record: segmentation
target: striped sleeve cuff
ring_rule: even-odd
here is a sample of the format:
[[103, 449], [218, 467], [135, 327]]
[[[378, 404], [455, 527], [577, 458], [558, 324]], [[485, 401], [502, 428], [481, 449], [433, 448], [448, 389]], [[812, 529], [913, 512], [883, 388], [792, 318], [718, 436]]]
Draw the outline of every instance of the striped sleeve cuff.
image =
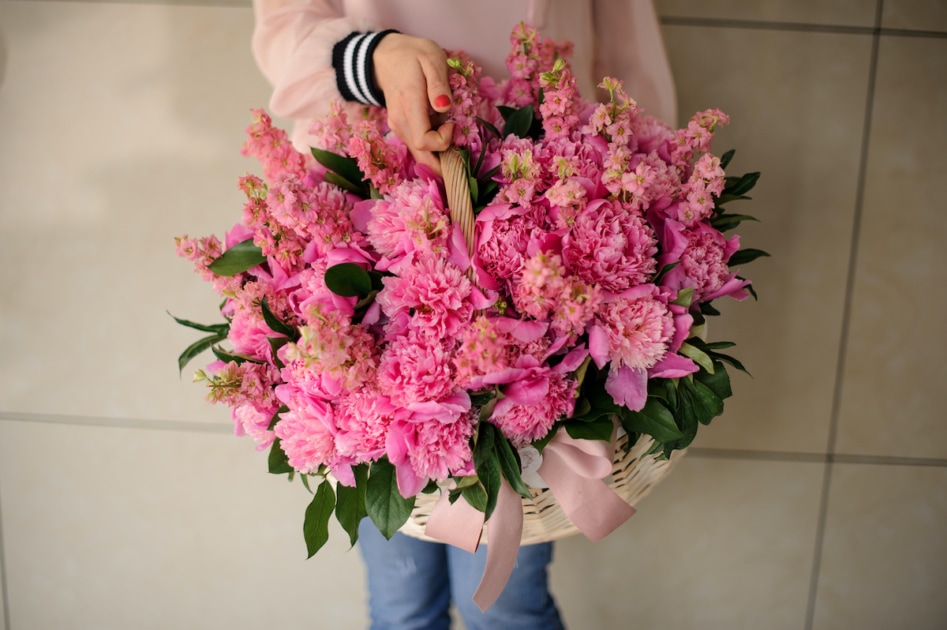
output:
[[338, 89], [344, 99], [370, 105], [385, 107], [384, 95], [374, 82], [372, 54], [383, 37], [398, 31], [386, 30], [377, 32], [354, 32], [334, 45], [332, 53], [332, 63], [335, 70]]

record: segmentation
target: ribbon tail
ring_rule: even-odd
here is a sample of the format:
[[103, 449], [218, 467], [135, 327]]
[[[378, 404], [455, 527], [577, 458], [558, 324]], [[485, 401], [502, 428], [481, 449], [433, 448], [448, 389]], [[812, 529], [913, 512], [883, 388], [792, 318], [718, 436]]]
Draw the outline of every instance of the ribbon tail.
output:
[[493, 605], [503, 591], [514, 569], [522, 536], [523, 522], [523, 507], [521, 498], [504, 478], [498, 494], [497, 506], [488, 522], [487, 556], [485, 569], [480, 583], [472, 599], [481, 610], [485, 611]]
[[538, 472], [546, 482], [564, 512], [582, 533], [591, 541], [599, 541], [607, 536], [635, 514], [636, 510], [615, 493], [606, 483], [599, 479], [590, 479], [576, 474], [570, 468], [560, 453], [547, 447], [543, 454], [543, 463]]
[[484, 523], [483, 513], [468, 504], [466, 500], [460, 498], [451, 505], [448, 492], [443, 492], [432, 510], [425, 528], [425, 535], [435, 539], [470, 552], [475, 553], [478, 547]]

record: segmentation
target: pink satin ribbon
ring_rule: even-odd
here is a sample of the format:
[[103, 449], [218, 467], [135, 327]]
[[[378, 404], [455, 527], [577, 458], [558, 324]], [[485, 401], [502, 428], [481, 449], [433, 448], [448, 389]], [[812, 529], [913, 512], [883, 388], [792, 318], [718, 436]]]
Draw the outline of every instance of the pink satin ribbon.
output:
[[[543, 450], [543, 462], [539, 470], [563, 511], [583, 534], [592, 541], [601, 540], [635, 514], [635, 509], [627, 504], [602, 480], [611, 473], [615, 444], [596, 440], [575, 440], [561, 429]], [[451, 504], [445, 491], [435, 505], [425, 529], [427, 536], [472, 552], [476, 552], [484, 525], [488, 528], [487, 556], [485, 570], [473, 600], [484, 611], [493, 605], [506, 586], [514, 567], [522, 536], [523, 511], [521, 498], [504, 479], [500, 489], [496, 508], [488, 521], [484, 524], [484, 514], [460, 499]]]

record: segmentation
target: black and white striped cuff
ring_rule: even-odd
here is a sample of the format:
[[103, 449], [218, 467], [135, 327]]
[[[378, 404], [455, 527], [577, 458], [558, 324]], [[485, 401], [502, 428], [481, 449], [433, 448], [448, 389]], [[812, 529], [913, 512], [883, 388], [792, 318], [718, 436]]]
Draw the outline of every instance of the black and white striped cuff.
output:
[[374, 81], [372, 54], [383, 37], [398, 31], [386, 30], [378, 32], [354, 32], [335, 44], [332, 53], [332, 63], [336, 73], [338, 89], [344, 99], [370, 105], [385, 107], [384, 96]]

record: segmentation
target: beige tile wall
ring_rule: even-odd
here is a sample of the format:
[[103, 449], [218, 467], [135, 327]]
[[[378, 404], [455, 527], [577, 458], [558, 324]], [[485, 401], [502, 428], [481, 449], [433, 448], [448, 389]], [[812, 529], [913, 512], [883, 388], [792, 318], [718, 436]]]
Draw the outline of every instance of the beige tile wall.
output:
[[[745, 244], [774, 254], [746, 269], [758, 286], [760, 301], [726, 305], [712, 336], [732, 340], [755, 377], [734, 377], [736, 397], [690, 453], [619, 532], [597, 545], [573, 538], [558, 544], [552, 582], [570, 628], [754, 629], [945, 628], [947, 471], [945, 306], [947, 206], [937, 184], [947, 169], [947, 14], [940, 0], [730, 1], [658, 0], [683, 112], [719, 105], [734, 119], [716, 148], [738, 148], [734, 169], [764, 171], [748, 210], [762, 220], [743, 229]], [[206, 287], [173, 252], [173, 235], [220, 233], [234, 221], [241, 205], [234, 178], [250, 166], [237, 154], [249, 107], [264, 105], [269, 94], [248, 53], [252, 14], [244, 1], [104, 2], [0, 0], [0, 553], [3, 630], [147, 628], [355, 628], [365, 626], [363, 568], [338, 531], [318, 558], [306, 562], [300, 524], [307, 499], [303, 487], [265, 474], [265, 455], [231, 436], [226, 411], [205, 404], [201, 388], [178, 376], [174, 359], [192, 337], [165, 313], [212, 320], [214, 307]]]

